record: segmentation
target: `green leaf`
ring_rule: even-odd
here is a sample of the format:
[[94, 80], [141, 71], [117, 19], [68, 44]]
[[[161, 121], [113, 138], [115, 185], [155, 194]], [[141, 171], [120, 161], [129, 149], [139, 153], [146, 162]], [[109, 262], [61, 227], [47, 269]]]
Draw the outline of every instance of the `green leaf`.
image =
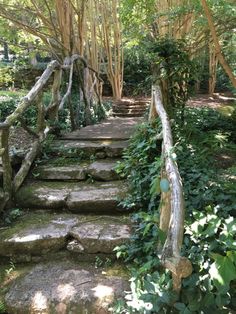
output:
[[181, 311], [184, 311], [186, 307], [186, 305], [184, 303], [176, 302], [174, 305], [175, 308]]
[[160, 189], [160, 177], [158, 177], [160, 176], [156, 177], [152, 180], [151, 185], [150, 194], [151, 196], [155, 196], [159, 194], [160, 194], [161, 190]]
[[218, 307], [221, 308], [224, 306], [229, 304], [230, 302], [230, 296], [226, 294], [225, 295], [219, 294], [217, 294], [216, 299], [217, 300], [215, 300]]
[[210, 306], [215, 304], [215, 299], [213, 293], [208, 292], [204, 297], [201, 303], [202, 306], [206, 307], [210, 307]]
[[236, 279], [236, 266], [232, 260], [232, 256], [234, 256], [231, 252], [227, 252], [227, 256], [223, 256], [219, 254], [211, 254], [211, 255], [215, 261], [211, 266], [209, 272], [214, 283], [219, 291], [226, 291], [229, 289], [229, 285], [232, 280]]

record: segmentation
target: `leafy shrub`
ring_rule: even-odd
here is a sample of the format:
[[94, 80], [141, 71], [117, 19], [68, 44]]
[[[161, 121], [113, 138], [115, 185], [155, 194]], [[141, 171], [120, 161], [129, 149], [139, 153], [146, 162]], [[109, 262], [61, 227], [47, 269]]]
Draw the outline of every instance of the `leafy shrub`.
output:
[[173, 38], [165, 37], [166, 38], [161, 38], [151, 45], [153, 64], [153, 78], [155, 82], [157, 80], [161, 83], [162, 89], [163, 102], [170, 116], [174, 118], [174, 110], [181, 108], [181, 117], [183, 121], [183, 113], [186, 102], [193, 93], [194, 85], [196, 78], [196, 65], [190, 58], [185, 48], [186, 44], [183, 40], [174, 40]]
[[16, 106], [16, 100], [10, 97], [8, 97], [0, 96], [0, 103], [1, 101], [0, 110], [0, 121], [3, 122], [9, 114], [10, 115], [15, 110]]
[[126, 47], [124, 51], [124, 95], [144, 95], [148, 96], [146, 92], [150, 93], [151, 87], [151, 57], [146, 48], [145, 45], [137, 45], [130, 47]]
[[161, 143], [157, 138], [158, 133], [160, 130], [160, 126], [157, 121], [152, 125], [145, 123], [141, 124], [138, 128], [136, 133], [130, 142], [129, 147], [125, 151], [123, 156], [124, 162], [120, 163], [117, 168], [117, 172], [124, 176], [127, 176], [129, 182], [130, 194], [128, 198], [121, 203], [124, 206], [130, 208], [135, 207], [148, 208], [152, 208], [153, 204], [155, 204], [155, 199], [150, 203], [150, 193], [149, 189], [151, 185], [153, 176], [159, 173], [160, 167]]
[[8, 66], [4, 67], [0, 67], [0, 87], [5, 88], [12, 86], [14, 81], [14, 73], [12, 68]]
[[[236, 204], [236, 191], [233, 181], [222, 181], [218, 165], [214, 162], [214, 154], [221, 147], [235, 147], [232, 141], [234, 130], [231, 118], [225, 118], [213, 110], [199, 109], [187, 109], [185, 116], [185, 124], [183, 128], [178, 125], [174, 126], [175, 148], [178, 158], [178, 163], [183, 181], [186, 203], [186, 214], [185, 231], [182, 254], [191, 260], [193, 267], [193, 274], [182, 281], [182, 288], [179, 298], [172, 290], [172, 281], [169, 273], [163, 270], [160, 261], [158, 243], [163, 243], [165, 237], [159, 228], [158, 198], [153, 202], [150, 191], [151, 183], [157, 175], [159, 168], [153, 168], [153, 173], [149, 167], [153, 160], [152, 140], [148, 139], [158, 132], [148, 124], [134, 136], [128, 149], [125, 153], [124, 171], [131, 183], [132, 191], [139, 191], [128, 198], [128, 205], [130, 198], [141, 202], [141, 211], [133, 215], [135, 229], [129, 244], [116, 249], [118, 257], [122, 257], [130, 266], [131, 276], [131, 290], [126, 297], [126, 302], [117, 304], [117, 313], [141, 313], [145, 314], [154, 313], [200, 313], [204, 314], [213, 313], [227, 313], [236, 308], [236, 261], [235, 246], [236, 222], [235, 216]], [[228, 141], [222, 141], [209, 135], [209, 131], [214, 134], [227, 132]], [[144, 184], [139, 184], [139, 180], [143, 180], [149, 174]], [[139, 143], [141, 147], [138, 151]]]

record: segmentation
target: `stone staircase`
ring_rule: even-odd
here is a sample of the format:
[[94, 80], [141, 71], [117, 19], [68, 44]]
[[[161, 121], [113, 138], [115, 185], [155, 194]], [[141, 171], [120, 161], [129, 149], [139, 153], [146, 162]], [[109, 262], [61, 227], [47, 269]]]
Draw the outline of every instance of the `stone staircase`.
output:
[[123, 99], [125, 100], [118, 101], [114, 103], [112, 107], [113, 115], [115, 117], [143, 117], [147, 111], [150, 102], [149, 101], [144, 99], [139, 99], [133, 100], [131, 99], [127, 100]]
[[[123, 266], [117, 263], [113, 249], [130, 239], [131, 225], [128, 212], [119, 206], [119, 202], [124, 196], [127, 190], [127, 183], [116, 174], [115, 169], [117, 161], [121, 160], [122, 151], [128, 144], [128, 140], [140, 118], [112, 118], [100, 124], [84, 128], [66, 135], [58, 140], [53, 141], [47, 154], [47, 158], [36, 164], [26, 181], [17, 193], [15, 201], [18, 208], [24, 209], [24, 215], [12, 226], [8, 229], [0, 230], [0, 259], [5, 266], [10, 261], [17, 264], [14, 278], [4, 286], [4, 298], [8, 314], [47, 313], [96, 314], [112, 313], [112, 306], [113, 302], [124, 296], [124, 292], [129, 287]], [[107, 267], [96, 267], [100, 264]]]

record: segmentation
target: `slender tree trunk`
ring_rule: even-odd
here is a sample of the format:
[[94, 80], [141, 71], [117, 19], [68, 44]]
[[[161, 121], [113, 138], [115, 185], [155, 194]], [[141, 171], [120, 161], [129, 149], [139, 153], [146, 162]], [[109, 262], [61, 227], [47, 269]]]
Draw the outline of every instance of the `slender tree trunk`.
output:
[[231, 68], [228, 64], [221, 50], [221, 47], [219, 41], [214, 24], [211, 12], [209, 8], [206, 0], [201, 0], [202, 6], [204, 10], [208, 23], [209, 27], [213, 40], [215, 47], [216, 55], [219, 60], [220, 63], [224, 70], [227, 74], [231, 81], [233, 86], [236, 88], [236, 78], [233, 73]]
[[218, 61], [216, 54], [216, 52], [214, 47], [211, 42], [209, 45], [209, 87], [208, 91], [210, 96], [212, 96], [215, 90], [216, 82], [216, 74], [217, 69]]

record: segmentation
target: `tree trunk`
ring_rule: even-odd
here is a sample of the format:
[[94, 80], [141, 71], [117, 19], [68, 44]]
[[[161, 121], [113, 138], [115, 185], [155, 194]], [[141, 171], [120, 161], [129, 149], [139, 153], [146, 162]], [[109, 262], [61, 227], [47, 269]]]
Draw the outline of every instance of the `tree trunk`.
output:
[[206, 0], [201, 0], [202, 5], [208, 22], [209, 27], [213, 40], [215, 47], [216, 56], [218, 59], [225, 72], [226, 72], [231, 81], [233, 86], [236, 88], [236, 78], [233, 73], [231, 68], [228, 64], [221, 50], [220, 44], [219, 41], [215, 28], [213, 21], [211, 12], [209, 8]]
[[208, 91], [210, 96], [212, 96], [215, 90], [216, 83], [216, 79], [218, 60], [216, 54], [215, 48], [213, 47], [212, 43], [209, 43], [209, 89]]

